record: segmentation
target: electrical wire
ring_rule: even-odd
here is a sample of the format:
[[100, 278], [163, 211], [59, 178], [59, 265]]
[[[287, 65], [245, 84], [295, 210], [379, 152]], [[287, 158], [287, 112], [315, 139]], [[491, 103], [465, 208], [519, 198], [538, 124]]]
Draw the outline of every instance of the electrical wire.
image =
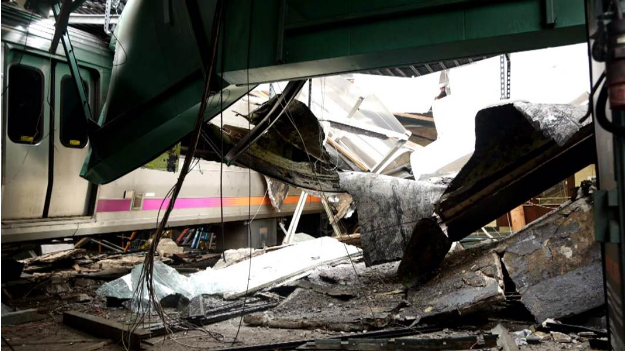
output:
[[606, 76], [606, 72], [604, 71], [592, 87], [589, 96], [588, 105], [588, 109], [585, 115], [578, 120], [579, 123], [582, 123], [587, 120], [587, 119], [592, 113], [594, 109], [594, 95], [603, 81], [605, 80]]
[[[201, 99], [200, 108], [195, 122], [195, 126], [191, 136], [191, 142], [180, 174], [171, 194], [171, 198], [166, 210], [151, 243], [138, 280], [139, 284], [133, 293], [133, 302], [137, 302], [138, 307], [136, 307], [139, 314], [135, 317], [130, 332], [134, 331], [144, 319], [147, 313], [154, 310], [163, 324], [164, 328], [168, 333], [173, 334], [167, 315], [161, 306], [157, 296], [154, 284], [154, 258], [159, 241], [163, 234], [169, 218], [193, 159], [199, 140], [205, 112], [210, 94], [210, 86], [213, 70], [217, 56], [218, 39], [223, 15], [223, 1], [219, 0], [217, 2], [213, 24], [213, 30], [214, 38], [211, 49], [212, 51], [210, 60], [207, 64], [204, 88]], [[147, 291], [147, 302], [143, 302], [144, 287]], [[147, 314], [150, 320], [151, 314]]]
[[[281, 104], [284, 110], [285, 114], [291, 123], [298, 135], [302, 143], [305, 152], [308, 159], [312, 174], [317, 182], [322, 200], [327, 202], [327, 198], [324, 191], [321, 183], [316, 172], [305, 142], [299, 130], [296, 125], [292, 116], [287, 108], [288, 104], [287, 105]], [[348, 249], [345, 243], [343, 243], [348, 257], [360, 286], [362, 287], [362, 282], [354, 264]], [[368, 307], [372, 315], [373, 320], [375, 321], [376, 317], [372, 308], [371, 303], [369, 297], [365, 294], [365, 299]]]
[[[235, 336], [232, 342], [232, 346], [236, 343], [239, 335], [242, 324], [246, 306], [251, 274], [253, 249], [252, 246], [251, 223], [252, 222], [251, 215], [251, 168], [248, 167], [248, 236], [249, 258], [248, 272], [246, 286], [242, 308], [242, 312]], [[250, 0], [250, 13], [248, 34], [246, 66], [247, 84], [247, 109], [248, 117], [251, 112], [250, 105], [250, 81], [249, 74], [252, 33], [254, 0]], [[249, 117], [248, 120], [248, 134], [251, 133], [251, 122]]]

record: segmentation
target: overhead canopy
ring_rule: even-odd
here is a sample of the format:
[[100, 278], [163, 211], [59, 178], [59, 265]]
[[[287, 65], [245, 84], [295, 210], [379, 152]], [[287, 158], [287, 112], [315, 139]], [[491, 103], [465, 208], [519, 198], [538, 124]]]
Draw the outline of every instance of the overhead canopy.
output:
[[[400, 4], [367, 0], [319, 3], [301, 0], [271, 1], [234, 0], [225, 2], [224, 26], [220, 33], [225, 36], [223, 52], [219, 51], [216, 73], [224, 79], [213, 79], [213, 93], [205, 118], [210, 119], [242, 96], [257, 83], [307, 78], [340, 73], [377, 70], [392, 67], [408, 67], [412, 65], [577, 43], [586, 41], [583, 0], [556, 0], [546, 3], [541, 0], [507, 1], [449, 0], [424, 2], [417, 1]], [[198, 110], [212, 30], [216, 1], [201, 1], [169, 2], [169, 8], [150, 0], [136, 0], [128, 3], [120, 20], [114, 72], [109, 89], [107, 105], [100, 119], [100, 126], [91, 129], [92, 152], [81, 172], [82, 176], [95, 183], [108, 183], [141, 166], [165, 151], [191, 131]]]

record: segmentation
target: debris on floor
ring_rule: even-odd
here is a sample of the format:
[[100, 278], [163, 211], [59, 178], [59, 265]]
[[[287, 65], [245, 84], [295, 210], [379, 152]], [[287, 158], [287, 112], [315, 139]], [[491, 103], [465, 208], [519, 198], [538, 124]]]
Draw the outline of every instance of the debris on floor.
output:
[[453, 254], [444, 261], [438, 274], [424, 284], [409, 290], [407, 298], [411, 306], [401, 313], [404, 318], [418, 321], [433, 317], [438, 319], [442, 317], [451, 318], [462, 316], [479, 311], [485, 313], [494, 308], [506, 299], [504, 293], [504, 280], [500, 260], [496, 253], [483, 254], [470, 250]]
[[594, 239], [594, 218], [592, 198], [584, 197], [574, 201], [565, 203], [561, 207], [530, 224], [510, 238], [497, 245], [497, 251], [502, 257], [503, 263], [521, 296], [521, 301], [535, 317], [537, 322], [541, 322], [549, 318], [558, 319], [582, 313], [599, 307], [605, 303], [600, 246]]
[[[179, 339], [186, 339], [196, 348], [214, 349], [230, 347], [240, 321], [245, 335], [235, 347], [278, 350], [283, 349], [317, 350], [408, 349], [558, 350], [563, 349], [590, 350], [592, 346], [605, 346], [606, 326], [587, 323], [603, 314], [603, 286], [579, 273], [601, 277], [596, 243], [592, 239], [592, 201], [587, 195], [565, 204], [503, 240], [485, 241], [465, 249], [452, 245], [446, 236], [423, 240], [433, 227], [440, 229], [435, 218], [423, 217], [415, 227], [401, 259], [368, 267], [361, 249], [345, 243], [349, 236], [315, 238], [289, 245], [258, 249], [242, 248], [221, 253], [205, 253], [194, 251], [175, 253], [178, 241], [165, 242], [167, 250], [157, 254], [154, 269], [155, 294], [169, 318], [165, 325], [149, 309], [146, 315], [136, 314], [148, 296], [135, 296], [145, 253], [122, 253], [94, 254], [79, 248], [23, 260], [25, 267], [22, 279], [3, 284], [3, 310], [16, 310], [3, 315], [3, 333], [9, 343], [32, 349], [34, 341], [50, 342], [49, 338], [38, 337], [30, 326], [46, 325], [65, 336], [81, 348], [118, 344], [116, 348], [152, 349], [158, 341], [166, 349], [180, 349]], [[429, 256], [409, 258], [413, 246], [420, 246]], [[212, 263], [205, 270], [194, 272], [183, 270], [206, 266], [208, 261]]]
[[[306, 276], [311, 270], [320, 265], [358, 255], [362, 252], [356, 247], [346, 245], [332, 238], [324, 237], [309, 241], [302, 242], [253, 258], [244, 260], [232, 265], [216, 270], [210, 268], [204, 271], [193, 274], [187, 277], [180, 274], [174, 269], [160, 262], [154, 262], [154, 284], [156, 297], [160, 300], [174, 294], [180, 294], [189, 300], [201, 294], [219, 295], [226, 299], [234, 299], [280, 283], [293, 278]], [[145, 285], [144, 281], [140, 280], [142, 267], [140, 264], [132, 270], [131, 274], [110, 282], [101, 287], [97, 292], [101, 296], [124, 300], [133, 299], [147, 300], [147, 289], [143, 290], [145, 297], [134, 297], [133, 294], [140, 285]], [[138, 302], [133, 302], [132, 306], [136, 307]]]
[[355, 263], [346, 261], [333, 265], [320, 266], [305, 278], [273, 289], [278, 293], [288, 290], [288, 286], [295, 290], [275, 308], [268, 311], [245, 316], [244, 322], [248, 325], [295, 329], [322, 329], [334, 331], [354, 332], [365, 330], [377, 330], [391, 325], [395, 311], [405, 303], [405, 294], [403, 286], [394, 278], [398, 262], [384, 264], [369, 268], [362, 262]]

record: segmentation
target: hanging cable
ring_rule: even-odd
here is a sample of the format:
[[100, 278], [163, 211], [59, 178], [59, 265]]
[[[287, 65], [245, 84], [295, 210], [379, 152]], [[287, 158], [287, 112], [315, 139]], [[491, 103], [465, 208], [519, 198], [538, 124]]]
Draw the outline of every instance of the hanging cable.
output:
[[[206, 75], [203, 93], [201, 99], [199, 112], [196, 118], [194, 130], [191, 135], [191, 142], [184, 163], [177, 181], [173, 189], [169, 203], [148, 250], [139, 279], [139, 284], [133, 295], [133, 300], [138, 300], [139, 308], [139, 312], [145, 314], [142, 299], [143, 287], [147, 287], [147, 297], [148, 295], [147, 307], [148, 311], [154, 308], [166, 330], [170, 331], [167, 323], [166, 316], [157, 298], [154, 283], [154, 257], [159, 241], [163, 234], [169, 218], [186, 176], [195, 153], [199, 139], [209, 96], [211, 79], [217, 55], [217, 47], [223, 12], [223, 0], [218, 0], [216, 6], [212, 33], [214, 34], [212, 42], [211, 53], [211, 59], [206, 70]], [[137, 328], [139, 320], [137, 317], [133, 330]]]
[[[245, 310], [249, 288], [251, 272], [253, 248], [252, 247], [251, 222], [251, 168], [248, 166], [248, 226], [247, 230], [248, 236], [249, 258], [248, 272], [246, 286], [242, 308], [242, 312], [238, 326], [237, 331], [231, 345], [235, 344], [239, 335], [245, 313]], [[247, 92], [248, 134], [251, 133], [251, 122], [249, 117], [251, 113], [250, 102], [250, 80], [249, 75], [251, 42], [253, 19], [253, 0], [250, 0], [250, 12], [247, 49], [246, 67], [247, 83]]]

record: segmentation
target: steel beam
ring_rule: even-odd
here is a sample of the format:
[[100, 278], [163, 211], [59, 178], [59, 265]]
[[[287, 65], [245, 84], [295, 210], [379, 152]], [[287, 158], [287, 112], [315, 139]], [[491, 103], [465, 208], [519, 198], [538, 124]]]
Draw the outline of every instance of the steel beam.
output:
[[85, 118], [89, 121], [92, 121], [92, 115], [86, 91], [80, 73], [77, 59], [76, 58], [67, 29], [67, 24], [71, 9], [72, 3], [70, 0], [66, 0], [62, 7], [56, 2], [52, 7], [52, 8], [57, 24], [54, 37], [50, 49], [50, 53], [55, 53], [59, 38], [62, 44], [72, 77], [75, 83]]
[[[104, 25], [105, 17], [104, 15], [84, 14], [70, 14], [69, 17], [68, 24], [73, 25], [81, 25], [79, 24], [88, 25]], [[119, 16], [112, 14], [110, 20], [110, 24], [117, 24], [119, 21]]]
[[[251, 83], [301, 79], [333, 74], [408, 66], [423, 63], [528, 50], [584, 42], [586, 38], [583, 0], [508, 0], [504, 1], [470, 0], [413, 1], [397, 6], [370, 0], [354, 0], [328, 3], [323, 6], [303, 0], [263, 1], [263, 6], [253, 6], [252, 21], [248, 11], [230, 11], [226, 20], [228, 32], [246, 33], [252, 23], [253, 42], [264, 44], [253, 46], [249, 68], [246, 59], [246, 37], [231, 47], [226, 55], [224, 80], [236, 84], [247, 82], [248, 76]], [[234, 0], [229, 4], [234, 8], [251, 8], [252, 0]]]
[[[305, 0], [232, 0], [227, 2], [217, 70], [222, 79], [213, 91], [224, 89], [224, 98], [229, 101], [211, 106], [210, 118], [242, 96], [248, 87], [261, 83], [285, 80], [294, 81], [320, 76], [362, 71], [382, 71], [389, 68], [446, 61], [460, 58], [477, 57], [584, 42], [586, 38], [583, 0], [553, 0], [548, 4], [558, 17], [551, 29], [544, 21], [545, 0], [475, 0], [405, 1], [400, 5], [374, 0], [352, 0], [318, 3]], [[206, 52], [198, 25], [202, 26], [208, 39], [213, 32], [210, 19], [215, 3], [208, 1], [173, 2], [172, 21], [165, 24], [162, 6], [148, 0], [137, 0], [135, 5], [124, 17], [124, 25], [119, 37], [126, 45], [125, 51], [116, 53], [123, 65], [118, 65], [110, 86], [102, 130], [92, 141], [93, 157], [80, 175], [96, 183], [107, 183], [141, 166], [175, 143], [192, 130], [191, 117], [199, 104], [201, 75], [178, 87], [173, 94], [163, 99], [154, 100], [193, 72], [201, 70], [201, 53]], [[188, 2], [201, 10], [194, 19], [189, 19]], [[161, 49], [160, 55], [154, 55], [155, 46]]]

